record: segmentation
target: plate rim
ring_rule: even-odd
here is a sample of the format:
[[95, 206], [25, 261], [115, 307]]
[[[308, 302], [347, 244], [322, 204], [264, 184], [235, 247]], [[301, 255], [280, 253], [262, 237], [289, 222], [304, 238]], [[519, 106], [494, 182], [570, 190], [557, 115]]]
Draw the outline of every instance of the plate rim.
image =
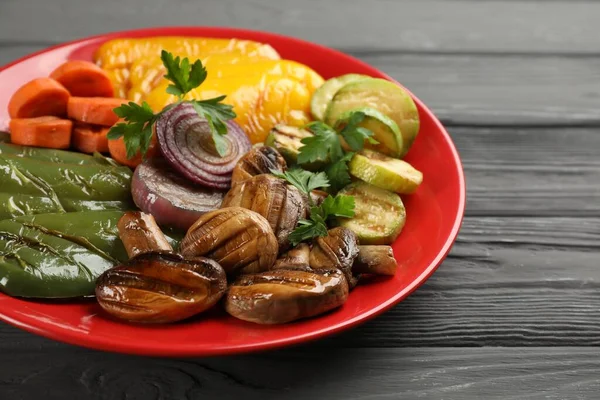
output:
[[[458, 208], [449, 234], [435, 257], [411, 283], [397, 293], [368, 311], [352, 317], [346, 321], [298, 335], [293, 335], [280, 339], [275, 339], [265, 343], [219, 346], [209, 349], [179, 347], [172, 349], [163, 346], [153, 347], [113, 341], [88, 335], [83, 339], [81, 333], [55, 325], [40, 322], [36, 319], [11, 310], [0, 310], [0, 320], [31, 333], [60, 342], [91, 349], [127, 354], [160, 357], [208, 357], [250, 353], [299, 345], [334, 335], [357, 326], [382, 314], [405, 299], [430, 278], [443, 262], [454, 245], [464, 219], [466, 204], [466, 184], [463, 164], [452, 138], [435, 114], [409, 89], [384, 72], [359, 59], [336, 49], [300, 38], [267, 31], [221, 26], [168, 25], [111, 31], [56, 44], [26, 55], [1, 66], [0, 72], [10, 67], [42, 54], [73, 45], [95, 40], [134, 35], [142, 37], [169, 36], [186, 36], [180, 31], [198, 31], [198, 36], [210, 37], [214, 34], [227, 32], [230, 36], [237, 35], [263, 35], [303, 45], [315, 46], [338, 57], [377, 71], [382, 76], [405, 89], [421, 109], [430, 116], [437, 129], [441, 131], [457, 168], [458, 182]], [[12, 297], [1, 292], [0, 297]]]

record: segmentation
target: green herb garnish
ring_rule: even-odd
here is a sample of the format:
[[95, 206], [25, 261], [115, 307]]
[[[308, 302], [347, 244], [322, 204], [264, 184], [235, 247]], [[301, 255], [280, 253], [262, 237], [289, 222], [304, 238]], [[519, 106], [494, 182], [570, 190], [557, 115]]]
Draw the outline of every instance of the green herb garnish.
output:
[[304, 219], [299, 221], [299, 226], [289, 235], [289, 239], [294, 247], [300, 242], [321, 236], [326, 236], [328, 231], [327, 220], [332, 217], [341, 217], [350, 218], [354, 216], [354, 208], [355, 206], [354, 197], [345, 195], [327, 196], [319, 206], [315, 205], [310, 193], [316, 189], [329, 187], [330, 183], [326, 176], [323, 172], [315, 173], [297, 168], [282, 172], [275, 170], [271, 170], [272, 174], [285, 180], [296, 187], [307, 196], [310, 206], [310, 212], [309, 219]]
[[115, 113], [126, 121], [112, 127], [108, 134], [108, 139], [112, 140], [124, 137], [125, 144], [128, 158], [132, 158], [139, 152], [144, 156], [148, 150], [153, 132], [152, 126], [164, 112], [181, 103], [188, 103], [192, 104], [197, 113], [208, 121], [217, 153], [221, 156], [225, 156], [227, 149], [227, 144], [222, 135], [227, 134], [227, 128], [226, 121], [237, 117], [232, 106], [222, 103], [226, 96], [221, 96], [206, 100], [184, 100], [185, 96], [192, 90], [200, 86], [205, 80], [208, 74], [200, 59], [191, 64], [187, 58], [174, 57], [171, 53], [164, 50], [161, 53], [161, 59], [167, 71], [165, 77], [170, 83], [165, 92], [177, 96], [179, 101], [168, 106], [156, 114], [145, 101], [140, 106], [134, 102], [130, 102], [114, 109]]
[[330, 182], [331, 189], [336, 192], [351, 182], [347, 164], [355, 153], [349, 152], [345, 153], [342, 146], [341, 137], [352, 151], [359, 151], [363, 149], [365, 140], [375, 144], [379, 143], [373, 139], [373, 132], [368, 129], [359, 126], [366, 116], [362, 111], [351, 112], [346, 118], [337, 121], [334, 127], [328, 125], [323, 122], [317, 121], [309, 123], [306, 128], [312, 132], [313, 136], [301, 139], [302, 146], [299, 150], [297, 161], [301, 165], [318, 161], [326, 163], [325, 172]]

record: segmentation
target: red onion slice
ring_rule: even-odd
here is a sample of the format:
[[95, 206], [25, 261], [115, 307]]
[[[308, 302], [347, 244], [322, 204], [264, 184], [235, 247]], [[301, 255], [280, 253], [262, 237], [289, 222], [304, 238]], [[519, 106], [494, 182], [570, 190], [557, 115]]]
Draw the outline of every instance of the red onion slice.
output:
[[217, 188], [227, 188], [230, 184], [232, 171], [240, 158], [251, 149], [251, 143], [239, 125], [233, 121], [227, 121], [228, 134], [223, 137], [229, 144], [228, 153], [221, 157], [207, 150], [208, 146], [203, 146], [203, 141], [210, 140], [212, 136], [208, 122], [199, 116], [192, 105], [188, 103], [182, 103], [165, 112], [156, 123], [156, 132], [161, 151], [167, 161], [179, 172], [192, 181], [204, 185]]
[[183, 177], [171, 168], [169, 164], [162, 157], [154, 157], [146, 160], [136, 168], [132, 178], [132, 196], [135, 203], [141, 210], [154, 216], [159, 225], [177, 228], [185, 231], [201, 216], [205, 213], [220, 208], [225, 192], [196, 185]]

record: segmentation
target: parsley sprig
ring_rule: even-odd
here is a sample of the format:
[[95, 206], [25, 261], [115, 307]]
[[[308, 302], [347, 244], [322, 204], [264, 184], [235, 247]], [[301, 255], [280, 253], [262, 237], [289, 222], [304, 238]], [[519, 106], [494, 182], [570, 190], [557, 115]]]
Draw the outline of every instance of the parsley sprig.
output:
[[191, 64], [188, 58], [181, 58], [163, 50], [161, 54], [161, 59], [167, 71], [165, 77], [170, 83], [165, 91], [178, 97], [178, 102], [169, 105], [156, 114], [145, 101], [140, 105], [130, 102], [114, 109], [115, 113], [126, 121], [112, 127], [108, 134], [108, 139], [112, 140], [124, 137], [125, 145], [128, 159], [134, 157], [138, 151], [144, 156], [148, 150], [153, 132], [152, 126], [164, 112], [183, 102], [192, 104], [197, 113], [208, 121], [216, 151], [221, 157], [227, 153], [227, 142], [223, 137], [227, 132], [226, 121], [237, 117], [231, 105], [223, 104], [224, 96], [203, 100], [184, 100], [185, 96], [192, 90], [200, 86], [207, 77], [208, 73], [201, 61], [197, 60]]
[[[310, 122], [306, 128], [312, 132], [313, 136], [301, 139], [302, 146], [299, 150], [297, 161], [301, 165], [317, 162], [326, 163], [325, 172], [330, 182], [331, 189], [336, 192], [351, 182], [347, 163], [352, 159], [355, 152], [363, 149], [365, 140], [375, 144], [379, 143], [373, 139], [373, 132], [358, 125], [364, 121], [366, 114], [361, 111], [355, 111], [337, 121], [334, 127], [320, 121]], [[345, 152], [342, 143], [341, 138], [352, 151]]]
[[312, 199], [311, 192], [316, 189], [329, 187], [330, 183], [325, 173], [321, 172], [315, 173], [297, 168], [282, 172], [275, 170], [271, 170], [271, 173], [280, 178], [284, 179], [297, 188], [308, 197], [310, 208], [309, 219], [303, 219], [299, 221], [299, 225], [289, 236], [290, 243], [295, 246], [300, 242], [321, 236], [326, 236], [328, 231], [327, 222], [331, 217], [343, 217], [350, 218], [354, 216], [354, 208], [355, 206], [354, 197], [340, 194], [334, 196], [328, 195], [320, 205], [316, 205]]

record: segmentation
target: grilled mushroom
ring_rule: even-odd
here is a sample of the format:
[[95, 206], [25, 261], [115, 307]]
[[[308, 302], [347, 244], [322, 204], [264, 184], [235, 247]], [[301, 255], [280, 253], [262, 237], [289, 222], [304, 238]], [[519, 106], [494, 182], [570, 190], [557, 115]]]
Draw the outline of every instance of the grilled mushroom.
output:
[[181, 242], [180, 249], [181, 254], [186, 257], [204, 256], [214, 259], [223, 267], [228, 275], [232, 276], [242, 273], [262, 272], [271, 268], [275, 261], [278, 253], [278, 247], [277, 240], [267, 220], [258, 213], [242, 207], [227, 207], [204, 214], [190, 228]]
[[352, 276], [352, 265], [359, 252], [358, 247], [358, 240], [355, 233], [349, 229], [342, 227], [336, 227], [328, 231], [328, 235], [324, 237], [319, 237], [314, 241], [314, 245], [311, 251], [309, 260], [311, 268], [315, 270], [338, 268], [344, 273], [351, 287], [356, 283]]
[[308, 209], [306, 199], [296, 187], [287, 184], [284, 180], [269, 174], [261, 174], [234, 185], [226, 195], [220, 207], [240, 206], [254, 211], [266, 218], [277, 238], [280, 250], [286, 249], [289, 245], [288, 236], [296, 228], [298, 221], [306, 217]]
[[257, 175], [270, 173], [271, 169], [283, 172], [288, 168], [285, 160], [277, 150], [272, 147], [266, 146], [262, 146], [253, 148], [240, 159], [234, 168], [232, 174], [232, 186], [239, 182], [243, 181]]
[[311, 271], [312, 269], [310, 268], [309, 261], [310, 247], [305, 243], [300, 243], [298, 246], [290, 250], [277, 259], [272, 269], [289, 269]]
[[103, 273], [98, 279], [96, 289], [96, 298], [101, 307], [112, 316], [133, 322], [146, 323], [163, 323], [179, 321], [188, 318], [209, 308], [216, 304], [226, 291], [227, 285], [225, 272], [215, 261], [202, 257], [187, 259], [173, 253], [147, 252], [136, 256], [124, 264]]
[[397, 263], [394, 257], [392, 247], [385, 245], [361, 245], [359, 249], [358, 257], [356, 258], [352, 267], [352, 272], [355, 274], [361, 274], [378, 275], [391, 276], [395, 275], [397, 267]]
[[142, 253], [157, 250], [171, 252], [173, 249], [158, 226], [153, 216], [148, 214], [137, 211], [128, 211], [119, 220], [117, 226], [119, 235], [130, 258]]
[[340, 306], [347, 300], [349, 291], [347, 282], [342, 272], [336, 269], [324, 270], [319, 273], [295, 270], [277, 270], [242, 276], [230, 286], [225, 302], [225, 307], [228, 313], [239, 319], [260, 324], [280, 324], [321, 314]]

